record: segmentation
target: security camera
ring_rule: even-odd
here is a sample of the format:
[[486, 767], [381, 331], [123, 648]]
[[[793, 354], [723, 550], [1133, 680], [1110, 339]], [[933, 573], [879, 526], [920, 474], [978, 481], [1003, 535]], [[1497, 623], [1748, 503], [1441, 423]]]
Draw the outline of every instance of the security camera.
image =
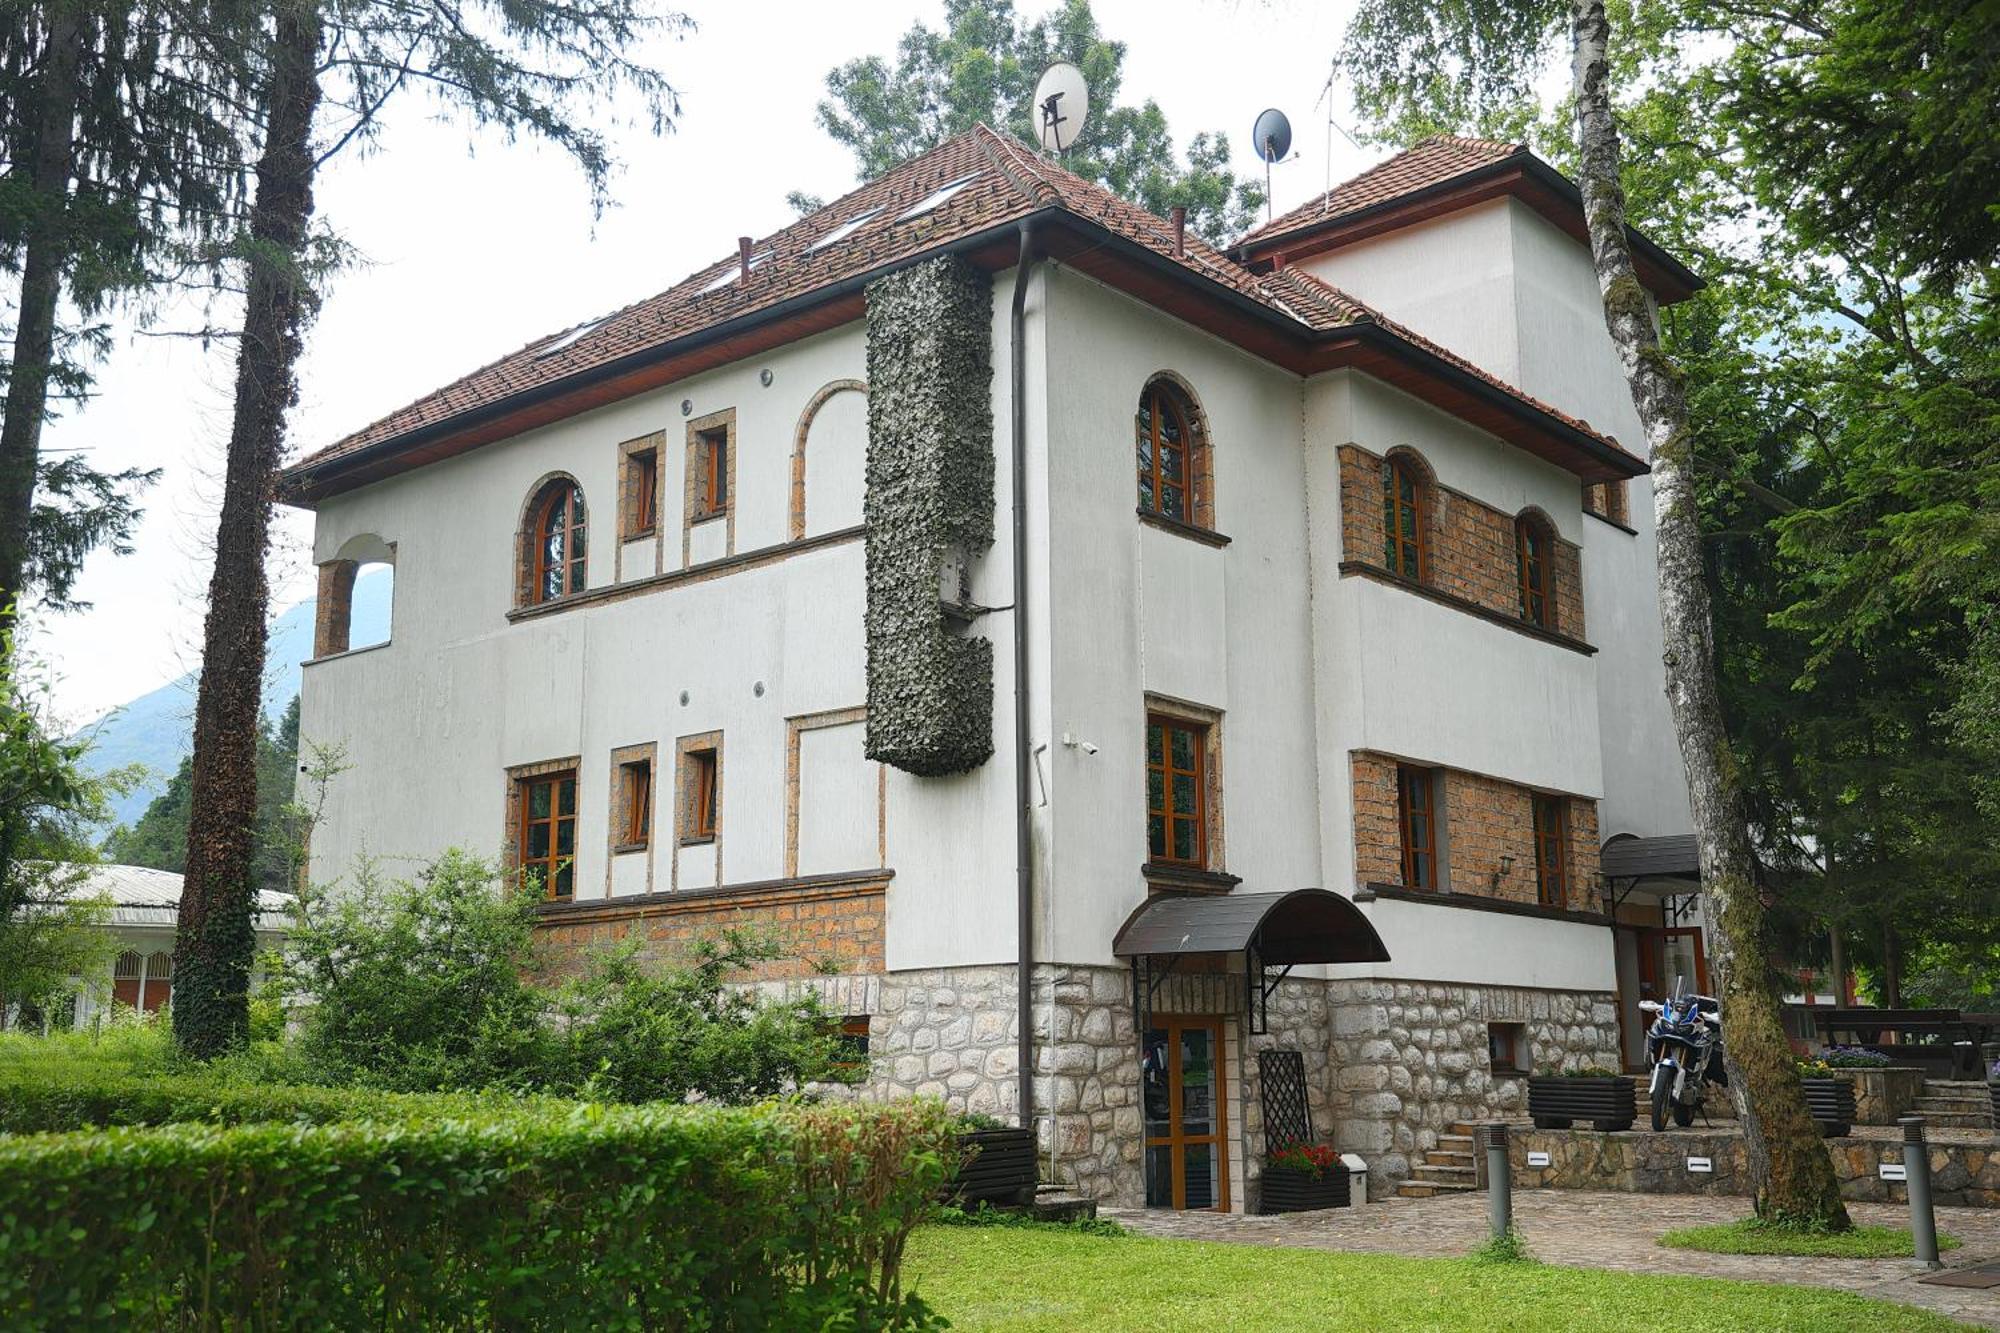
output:
[[1079, 748], [1087, 755], [1096, 755], [1099, 751], [1099, 747], [1087, 741], [1079, 742]]
[[1096, 755], [1099, 751], [1098, 747], [1069, 733], [1064, 733], [1062, 737], [1062, 743], [1066, 748], [1081, 749], [1086, 755]]

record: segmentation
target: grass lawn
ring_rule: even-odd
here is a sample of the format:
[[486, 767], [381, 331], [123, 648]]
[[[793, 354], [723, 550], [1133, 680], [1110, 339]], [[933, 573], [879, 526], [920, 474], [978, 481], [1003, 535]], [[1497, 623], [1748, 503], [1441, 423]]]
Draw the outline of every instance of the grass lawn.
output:
[[[1912, 1258], [1915, 1244], [1909, 1229], [1864, 1225], [1843, 1233], [1814, 1233], [1767, 1225], [1753, 1218], [1730, 1223], [1685, 1228], [1668, 1232], [1660, 1237], [1659, 1244], [1672, 1248], [1730, 1254], [1858, 1258]], [[1962, 1242], [1941, 1232], [1937, 1239], [1940, 1252], [1958, 1248]]]
[[1963, 1327], [1931, 1313], [1816, 1289], [1572, 1269], [1538, 1264], [1432, 1260], [1131, 1237], [1110, 1238], [1022, 1228], [928, 1227], [912, 1237], [905, 1279], [958, 1329], [1059, 1330], [1375, 1330], [1621, 1330], [1672, 1328], [1675, 1333], [1890, 1330], [1949, 1330]]

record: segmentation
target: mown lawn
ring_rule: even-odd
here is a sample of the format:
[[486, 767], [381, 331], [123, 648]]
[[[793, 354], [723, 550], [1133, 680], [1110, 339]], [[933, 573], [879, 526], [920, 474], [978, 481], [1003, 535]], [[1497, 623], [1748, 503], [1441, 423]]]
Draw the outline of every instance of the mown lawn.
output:
[[[1841, 1233], [1805, 1232], [1748, 1219], [1736, 1222], [1669, 1230], [1658, 1239], [1663, 1247], [1730, 1254], [1860, 1258], [1914, 1258], [1914, 1242], [1910, 1229], [1862, 1225]], [[1959, 1248], [1961, 1241], [1941, 1232], [1937, 1238], [1940, 1252]]]
[[1538, 1264], [1414, 1259], [1131, 1237], [1112, 1238], [1019, 1228], [928, 1227], [912, 1238], [905, 1279], [958, 1329], [1059, 1330], [1396, 1330], [1572, 1331], [1673, 1329], [1677, 1333], [1782, 1333], [1959, 1329], [1964, 1326], [1926, 1312], [1817, 1289], [1572, 1269]]

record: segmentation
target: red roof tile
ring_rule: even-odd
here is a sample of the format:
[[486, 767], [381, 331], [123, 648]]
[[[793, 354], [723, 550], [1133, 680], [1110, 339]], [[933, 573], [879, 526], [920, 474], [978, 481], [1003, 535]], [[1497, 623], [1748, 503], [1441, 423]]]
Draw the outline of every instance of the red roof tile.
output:
[[[647, 351], [967, 238], [1049, 208], [1058, 208], [1296, 323], [1302, 334], [1367, 323], [1472, 373], [1533, 409], [1616, 448], [1616, 443], [1473, 366], [1316, 278], [1290, 269], [1260, 276], [1189, 232], [1177, 256], [1172, 224], [1041, 157], [1013, 139], [981, 126], [926, 152], [753, 246], [753, 268], [747, 284], [738, 277], [740, 259], [735, 254], [692, 275], [667, 291], [505, 355], [301, 460], [288, 470], [288, 478], [564, 381], [638, 352]], [[1430, 141], [1453, 144], [1455, 159], [1510, 148], [1474, 140]], [[952, 184], [958, 187], [919, 216], [907, 214]], [[828, 244], [818, 245], [848, 223], [860, 224]]]
[[1439, 135], [1428, 138], [1245, 235], [1238, 244], [1250, 245], [1382, 204], [1528, 152], [1527, 146], [1453, 135]]

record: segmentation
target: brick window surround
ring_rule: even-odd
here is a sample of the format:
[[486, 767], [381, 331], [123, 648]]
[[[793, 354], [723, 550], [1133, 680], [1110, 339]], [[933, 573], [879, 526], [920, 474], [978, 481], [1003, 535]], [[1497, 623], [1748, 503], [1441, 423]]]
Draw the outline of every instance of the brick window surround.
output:
[[619, 539], [621, 543], [654, 535], [659, 524], [661, 491], [662, 463], [666, 438], [664, 432], [655, 432], [645, 436], [622, 442], [619, 446], [620, 489], [619, 494]]
[[[583, 490], [573, 475], [558, 472], [546, 475], [530, 489], [517, 531], [515, 570], [515, 603], [517, 607], [536, 606], [587, 590], [588, 513]], [[548, 539], [552, 524], [559, 527], [564, 540], [559, 564], [548, 561]]]
[[[1220, 877], [1226, 868], [1223, 822], [1223, 714], [1218, 710], [1172, 698], [1150, 694], [1145, 697], [1145, 744], [1139, 776], [1147, 826], [1145, 867], [1149, 874], [1201, 873]], [[1176, 857], [1171, 842], [1164, 847], [1164, 854], [1155, 854], [1154, 822], [1172, 807], [1172, 778], [1193, 779], [1197, 803], [1193, 857]], [[1175, 760], [1170, 748], [1153, 749], [1156, 738], [1166, 747], [1174, 729], [1196, 741], [1193, 766]], [[1185, 760], [1188, 751], [1183, 747], [1180, 759]]]
[[718, 842], [721, 832], [724, 793], [723, 779], [722, 731], [711, 732], [679, 738], [677, 742], [676, 809], [677, 842], [682, 846], [705, 845]]
[[[1522, 594], [1517, 517], [1436, 481], [1433, 472], [1416, 451], [1399, 447], [1386, 458], [1349, 443], [1338, 448], [1342, 521], [1342, 573], [1377, 571], [1376, 577], [1418, 584], [1452, 602], [1466, 604], [1514, 623], [1522, 623]], [[1414, 581], [1389, 565], [1384, 484], [1384, 462], [1399, 464], [1416, 480], [1422, 575]], [[1580, 644], [1584, 638], [1581, 547], [1561, 537], [1548, 525], [1550, 632]], [[1546, 517], [1530, 509], [1526, 518], [1546, 523]]]
[[[1573, 795], [1547, 792], [1456, 769], [1431, 767], [1438, 888], [1445, 892], [1496, 898], [1531, 905], [1590, 910], [1598, 877], [1599, 856], [1596, 801]], [[1399, 771], [1411, 766], [1391, 756], [1357, 751], [1351, 756], [1356, 877], [1359, 883], [1417, 888], [1405, 877]], [[1554, 802], [1543, 810], [1560, 809], [1559, 845], [1537, 841], [1537, 802]], [[1537, 860], [1559, 851], [1564, 861], [1560, 893], [1544, 894]]]
[[[691, 419], [686, 425], [682, 544], [682, 566], [691, 562], [692, 527], [698, 523], [719, 522], [725, 525], [725, 555], [735, 554], [738, 441], [736, 409], [730, 408]], [[711, 473], [709, 440], [720, 441], [722, 450], [721, 468]], [[720, 485], [719, 505], [711, 494], [711, 484]]]
[[1582, 503], [1584, 510], [1621, 526], [1630, 527], [1628, 484], [1624, 479], [1598, 483], [1584, 483], [1582, 487]]
[[[610, 753], [608, 770], [609, 816], [607, 820], [606, 897], [612, 894], [613, 859], [623, 856], [645, 854], [645, 891], [653, 891], [655, 860], [650, 851], [658, 832], [661, 809], [673, 806], [662, 807], [657, 743], [650, 742], [614, 748]], [[643, 807], [635, 808], [635, 801], [644, 801]]]
[[516, 872], [538, 871], [542, 876], [545, 899], [573, 899], [576, 880], [576, 827], [580, 792], [578, 780], [579, 758], [573, 757], [511, 767], [506, 770], [505, 863]]
[[[791, 878], [799, 875], [799, 837], [801, 813], [802, 750], [804, 733], [819, 729], [865, 722], [867, 714], [865, 704], [787, 719], [785, 787], [784, 874]], [[884, 867], [887, 863], [886, 816], [887, 764], [877, 764], [875, 821], [877, 864]]]
[[1213, 464], [1210, 434], [1206, 417], [1186, 380], [1170, 372], [1158, 372], [1146, 383], [1136, 407], [1135, 422], [1139, 514], [1188, 527], [1212, 531], [1215, 526]]

